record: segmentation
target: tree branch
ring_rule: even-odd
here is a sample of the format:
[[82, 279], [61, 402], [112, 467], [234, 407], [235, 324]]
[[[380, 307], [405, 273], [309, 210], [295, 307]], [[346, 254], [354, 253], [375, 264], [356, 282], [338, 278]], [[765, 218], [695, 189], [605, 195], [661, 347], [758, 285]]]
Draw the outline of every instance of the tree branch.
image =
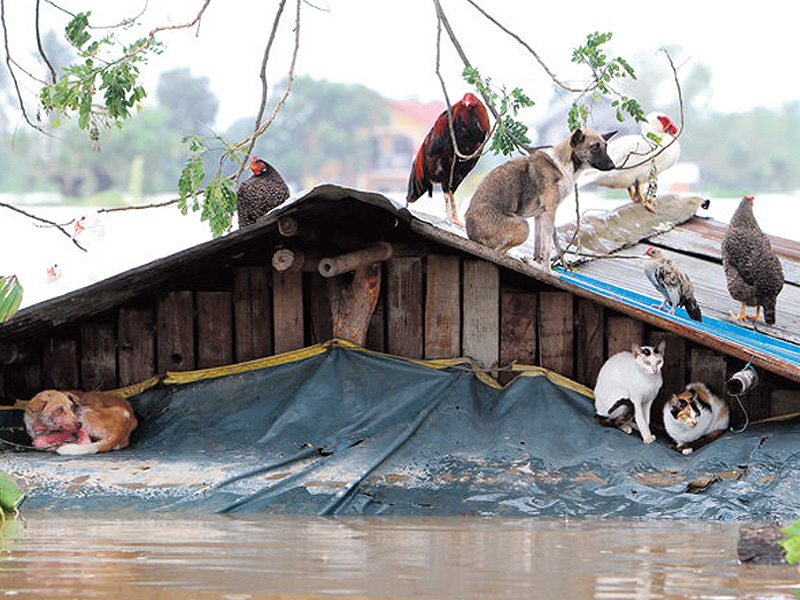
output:
[[12, 205], [0, 201], [0, 207], [6, 208], [11, 210], [31, 219], [45, 224], [49, 226], [54, 227], [69, 238], [78, 248], [86, 252], [87, 250], [61, 225], [52, 221], [37, 216], [22, 210]]
[[250, 155], [257, 139], [269, 128], [289, 96], [294, 77], [294, 72], [300, 44], [300, 12], [302, 0], [297, 0], [295, 20], [295, 41], [284, 93], [276, 105], [267, 121], [262, 124], [260, 122], [266, 107], [267, 92], [265, 71], [279, 19], [286, 0], [282, 0], [278, 8], [273, 26], [272, 33], [266, 47], [262, 63], [262, 97], [261, 106], [255, 124], [254, 130], [250, 137], [235, 145], [222, 157], [221, 162], [236, 151], [246, 147], [244, 160], [240, 165], [234, 178], [236, 182], [246, 167], [247, 159]]
[[56, 72], [45, 52], [41, 40], [39, 20], [40, 14], [40, 0], [36, 0], [35, 17], [35, 29], [37, 45], [39, 53], [43, 61], [44, 61], [50, 72], [51, 78], [51, 83], [55, 84], [57, 80]]

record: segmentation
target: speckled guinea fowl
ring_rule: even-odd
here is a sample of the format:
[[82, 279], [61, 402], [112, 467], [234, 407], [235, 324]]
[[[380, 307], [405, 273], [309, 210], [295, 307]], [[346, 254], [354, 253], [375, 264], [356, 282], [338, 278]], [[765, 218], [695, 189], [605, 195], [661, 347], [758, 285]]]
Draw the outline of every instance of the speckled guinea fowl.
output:
[[[745, 196], [734, 214], [722, 243], [722, 257], [728, 291], [733, 299], [742, 303], [739, 315], [731, 312], [731, 316], [738, 320], [748, 319], [757, 321], [763, 306], [765, 322], [771, 325], [775, 323], [775, 313], [776, 299], [784, 284], [784, 276], [780, 261], [772, 250], [769, 239], [761, 230], [753, 213], [753, 198]], [[746, 316], [746, 306], [753, 306], [757, 307], [755, 316]]]
[[259, 218], [285, 201], [290, 195], [289, 188], [277, 170], [264, 160], [254, 157], [248, 167], [254, 174], [248, 179], [240, 184], [237, 192], [238, 202], [237, 212], [239, 228], [245, 227], [256, 223]]

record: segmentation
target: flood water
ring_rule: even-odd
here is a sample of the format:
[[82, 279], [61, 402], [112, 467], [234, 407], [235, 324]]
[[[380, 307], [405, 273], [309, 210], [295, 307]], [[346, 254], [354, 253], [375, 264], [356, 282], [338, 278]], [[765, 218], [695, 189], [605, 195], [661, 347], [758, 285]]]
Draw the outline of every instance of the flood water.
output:
[[66, 512], [24, 514], [24, 522], [6, 524], [0, 555], [0, 598], [178, 599], [196, 598], [302, 600], [331, 596], [346, 600], [412, 598], [447, 599], [669, 599], [796, 598], [800, 575], [794, 567], [744, 566], [737, 562], [738, 523], [655, 521], [558, 521], [461, 518], [396, 519], [370, 518], [335, 519], [262, 516], [240, 517], [89, 516]]

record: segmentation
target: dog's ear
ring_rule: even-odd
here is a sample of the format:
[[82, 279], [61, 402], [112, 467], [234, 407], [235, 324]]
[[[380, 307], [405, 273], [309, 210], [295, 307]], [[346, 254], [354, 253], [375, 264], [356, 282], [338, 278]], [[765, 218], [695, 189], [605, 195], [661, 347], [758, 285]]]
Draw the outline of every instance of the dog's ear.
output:
[[64, 393], [70, 401], [72, 405], [73, 409], [74, 409], [80, 406], [80, 402], [79, 397], [77, 393], [72, 391], [66, 391]]
[[579, 127], [572, 135], [570, 139], [570, 146], [574, 148], [582, 143], [585, 139], [585, 135]]
[[616, 130], [615, 131], [609, 132], [602, 134], [603, 139], [606, 141], [607, 141], [612, 137], [618, 133]]

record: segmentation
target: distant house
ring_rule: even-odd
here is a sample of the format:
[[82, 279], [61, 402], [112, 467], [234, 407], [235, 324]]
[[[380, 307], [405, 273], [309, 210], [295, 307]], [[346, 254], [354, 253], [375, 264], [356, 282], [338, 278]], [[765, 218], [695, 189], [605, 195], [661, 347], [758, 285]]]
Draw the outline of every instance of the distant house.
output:
[[390, 120], [388, 124], [373, 129], [370, 133], [370, 139], [372, 150], [368, 168], [359, 175], [357, 187], [388, 194], [405, 192], [411, 163], [414, 155], [431, 126], [445, 107], [442, 102], [422, 102], [407, 100], [409, 101], [388, 101]]

